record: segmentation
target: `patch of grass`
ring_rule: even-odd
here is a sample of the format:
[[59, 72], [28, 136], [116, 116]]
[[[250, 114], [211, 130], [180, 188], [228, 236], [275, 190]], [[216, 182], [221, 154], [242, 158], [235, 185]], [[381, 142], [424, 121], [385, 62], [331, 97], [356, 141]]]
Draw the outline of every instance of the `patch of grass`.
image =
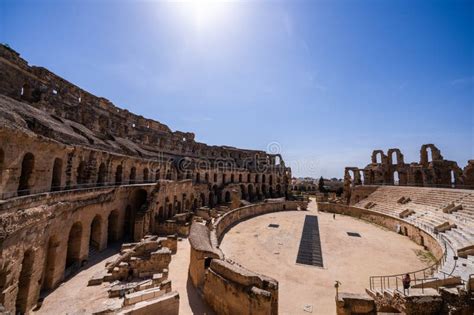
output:
[[430, 265], [435, 263], [436, 261], [436, 259], [432, 253], [428, 251], [424, 250], [414, 250], [415, 253], [420, 260], [421, 261], [427, 265]]

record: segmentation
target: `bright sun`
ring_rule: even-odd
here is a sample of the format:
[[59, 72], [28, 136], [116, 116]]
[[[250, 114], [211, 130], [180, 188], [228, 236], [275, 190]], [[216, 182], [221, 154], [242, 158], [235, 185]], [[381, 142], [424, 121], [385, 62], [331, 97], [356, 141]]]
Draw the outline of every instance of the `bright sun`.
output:
[[213, 28], [218, 27], [224, 22], [227, 14], [227, 9], [229, 5], [228, 1], [218, 0], [187, 0], [183, 1], [178, 1], [183, 7], [186, 11], [186, 15], [192, 20], [196, 29], [200, 31], [203, 31], [209, 28]]

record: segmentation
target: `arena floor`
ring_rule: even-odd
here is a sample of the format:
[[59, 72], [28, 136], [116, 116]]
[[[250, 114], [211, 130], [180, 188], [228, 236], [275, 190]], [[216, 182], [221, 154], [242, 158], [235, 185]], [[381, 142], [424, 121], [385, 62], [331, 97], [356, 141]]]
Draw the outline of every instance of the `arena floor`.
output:
[[[342, 284], [339, 290], [349, 292], [364, 292], [368, 284], [368, 276], [399, 273], [423, 268], [428, 264], [420, 260], [416, 252], [424, 249], [405, 237], [372, 224], [346, 216], [337, 215], [334, 221], [332, 214], [318, 213], [315, 202], [310, 202], [309, 211], [294, 212], [290, 211], [263, 215], [241, 223], [232, 228], [225, 236], [221, 244], [221, 248], [227, 257], [254, 271], [277, 279], [279, 283], [279, 314], [335, 314], [335, 291], [334, 284], [337, 279]], [[318, 215], [324, 266], [323, 268], [299, 264], [296, 261], [304, 220], [307, 214]], [[349, 237], [346, 232], [358, 232], [362, 237]], [[267, 227], [270, 223], [279, 224], [278, 228]]]
[[[221, 248], [227, 257], [254, 271], [277, 279], [279, 283], [279, 314], [335, 314], [335, 294], [334, 283], [336, 279], [342, 283], [341, 291], [354, 292], [364, 292], [370, 275], [399, 273], [409, 270], [420, 269], [426, 265], [415, 252], [423, 249], [406, 238], [372, 224], [346, 216], [337, 216], [333, 219], [332, 214], [318, 213], [315, 202], [310, 202], [309, 211], [296, 212], [292, 211], [267, 214], [242, 222], [234, 227], [225, 235]], [[107, 303], [120, 303], [119, 299], [107, 300], [108, 283], [97, 286], [87, 287], [87, 280], [97, 272], [103, 269], [107, 260], [111, 259], [118, 249], [117, 247], [108, 250], [95, 257], [95, 263], [84, 269], [67, 281], [45, 298], [42, 307], [33, 313], [40, 314], [89, 314]], [[188, 270], [190, 247], [188, 239], [178, 241], [178, 253], [172, 257], [172, 261], [169, 267], [169, 278], [172, 282], [172, 288], [180, 293], [180, 314], [213, 314], [200, 298], [188, 279]], [[304, 221], [306, 215], [318, 215], [324, 268], [295, 264]], [[349, 237], [346, 232], [358, 232], [362, 237]], [[279, 224], [278, 228], [268, 228], [269, 223]]]

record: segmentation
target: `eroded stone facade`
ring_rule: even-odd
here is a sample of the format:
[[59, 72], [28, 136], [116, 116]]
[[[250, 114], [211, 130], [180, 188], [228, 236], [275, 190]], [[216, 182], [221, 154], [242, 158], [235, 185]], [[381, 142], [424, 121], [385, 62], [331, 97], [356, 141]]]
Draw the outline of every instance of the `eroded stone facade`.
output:
[[148, 234], [166, 235], [172, 232], [187, 235], [192, 214], [200, 209], [226, 207], [233, 209], [243, 200], [251, 202], [273, 197], [288, 197], [291, 172], [279, 154], [268, 154], [263, 151], [247, 150], [226, 146], [212, 146], [195, 141], [193, 133], [172, 130], [162, 123], [139, 116], [117, 107], [105, 98], [94, 96], [42, 67], [30, 66], [17, 52], [0, 44], [0, 303], [9, 312], [27, 312], [35, 306], [41, 294], [57, 287], [60, 282], [82, 265], [86, 264], [91, 252], [104, 250], [111, 242], [124, 240], [139, 241]]

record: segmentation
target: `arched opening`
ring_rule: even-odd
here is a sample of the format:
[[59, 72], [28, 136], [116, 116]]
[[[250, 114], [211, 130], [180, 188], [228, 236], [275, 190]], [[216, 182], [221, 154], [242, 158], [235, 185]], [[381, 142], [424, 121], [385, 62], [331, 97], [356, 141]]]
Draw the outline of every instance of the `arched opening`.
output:
[[200, 174], [198, 171], [196, 174], [196, 180], [195, 178], [196, 183], [200, 183]]
[[266, 176], [264, 173], [262, 176], [262, 183], [266, 183]]
[[226, 174], [222, 174], [222, 183], [225, 184], [226, 184]]
[[398, 163], [398, 159], [397, 152], [395, 151], [393, 152], [392, 152], [391, 156], [392, 164], [397, 165]]
[[231, 174], [231, 183], [234, 183], [235, 182], [235, 178], [234, 174]]
[[376, 158], [376, 162], [377, 164], [381, 164], [382, 162], [382, 154], [383, 153], [380, 152], [376, 153], [375, 158]]
[[155, 181], [159, 181], [160, 179], [160, 171], [158, 168], [155, 173]]
[[417, 186], [423, 186], [423, 176], [421, 170], [416, 170], [414, 173], [414, 184]]
[[106, 167], [104, 163], [101, 163], [99, 167], [97, 181], [97, 186], [103, 186], [106, 181], [106, 171], [107, 173]]
[[33, 250], [29, 249], [24, 254], [21, 266], [21, 269], [18, 282], [18, 291], [16, 301], [16, 312], [22, 314], [26, 313], [28, 310], [28, 302], [28, 298], [30, 295], [30, 287], [33, 276], [34, 254]]
[[132, 214], [132, 209], [130, 205], [127, 205], [125, 212], [124, 223], [124, 238], [125, 240], [129, 240], [132, 238], [133, 232], [133, 225], [131, 224], [132, 220], [133, 212]]
[[247, 174], [247, 182], [250, 183], [251, 181], [251, 174]]
[[255, 174], [255, 183], [259, 183], [259, 174]]
[[433, 161], [432, 147], [431, 149], [431, 147], [427, 147], [426, 150], [427, 161], [428, 163]]
[[206, 205], [206, 202], [205, 195], [206, 194], [202, 193], [200, 195], [200, 203], [202, 207]]
[[18, 196], [26, 195], [30, 194], [31, 184], [33, 171], [34, 169], [34, 155], [31, 153], [26, 153], [23, 158], [21, 168], [21, 173], [19, 181], [18, 192]]
[[144, 182], [148, 182], [149, 180], [149, 169], [147, 168], [146, 167], [143, 171], [143, 180]]
[[398, 171], [394, 171], [393, 176], [393, 185], [399, 185], [400, 183], [399, 175]]
[[273, 185], [273, 177], [271, 174], [269, 177], [269, 185]]
[[241, 200], [247, 200], [247, 196], [246, 189], [245, 185], [241, 184], [240, 186]]
[[134, 167], [132, 167], [130, 171], [129, 180], [129, 184], [134, 184], [136, 181], [136, 168]]
[[51, 191], [57, 191], [61, 190], [61, 186], [62, 168], [62, 161], [59, 157], [54, 160], [53, 167], [51, 183]]
[[115, 176], [115, 185], [121, 185], [122, 183], [122, 176], [123, 170], [122, 165], [118, 165], [116, 169]]
[[168, 204], [168, 209], [166, 218], [168, 219], [172, 217], [173, 207], [171, 203]]
[[166, 217], [166, 213], [165, 215], [163, 206], [160, 206], [158, 212], [158, 217], [162, 219], [165, 219]]
[[208, 201], [209, 200], [208, 204], [210, 208], [213, 208], [214, 206], [214, 193], [212, 191], [209, 193], [209, 197]]
[[[266, 184], [262, 184], [261, 190], [262, 188], [262, 194], [264, 198], [267, 198], [268, 197], [268, 193]], [[294, 187], [294, 190], [296, 190], [296, 187]]]
[[225, 194], [225, 202], [227, 203], [231, 202], [231, 195], [229, 191], [226, 191]]
[[166, 178], [167, 180], [171, 180], [172, 178], [171, 170], [169, 169], [168, 169], [166, 174]]
[[218, 176], [216, 172], [213, 177], [214, 177], [214, 183], [216, 183], [218, 179]]
[[108, 244], [111, 243], [115, 242], [119, 240], [119, 215], [117, 210], [112, 210], [108, 217], [107, 235], [108, 243]]
[[193, 200], [192, 210], [195, 211], [197, 210], [198, 206], [198, 201], [195, 197]]
[[79, 164], [79, 166], [77, 168], [77, 184], [79, 188], [83, 187], [87, 182], [86, 169], [86, 163], [85, 161], [81, 161]]
[[456, 178], [455, 174], [453, 170], [450, 171], [451, 186], [452, 188], [456, 187]]
[[53, 280], [54, 282], [54, 276], [56, 268], [56, 261], [58, 253], [59, 241], [56, 236], [51, 236], [49, 240], [46, 255], [44, 272], [44, 276], [42, 286], [42, 291], [53, 289], [54, 285]]
[[101, 232], [102, 218], [98, 215], [96, 215], [92, 221], [91, 224], [91, 228], [89, 242], [89, 256], [90, 256], [96, 251], [100, 250], [101, 240], [102, 233]]
[[242, 174], [239, 174], [239, 182], [241, 183], [243, 178]]
[[248, 199], [249, 201], [253, 201], [254, 199], [254, 192], [253, 185], [248, 185]]
[[72, 267], [80, 265], [80, 259], [82, 235], [82, 226], [80, 222], [76, 222], [71, 228], [69, 233], [67, 250], [66, 265], [65, 264], [66, 269], [72, 268]]

